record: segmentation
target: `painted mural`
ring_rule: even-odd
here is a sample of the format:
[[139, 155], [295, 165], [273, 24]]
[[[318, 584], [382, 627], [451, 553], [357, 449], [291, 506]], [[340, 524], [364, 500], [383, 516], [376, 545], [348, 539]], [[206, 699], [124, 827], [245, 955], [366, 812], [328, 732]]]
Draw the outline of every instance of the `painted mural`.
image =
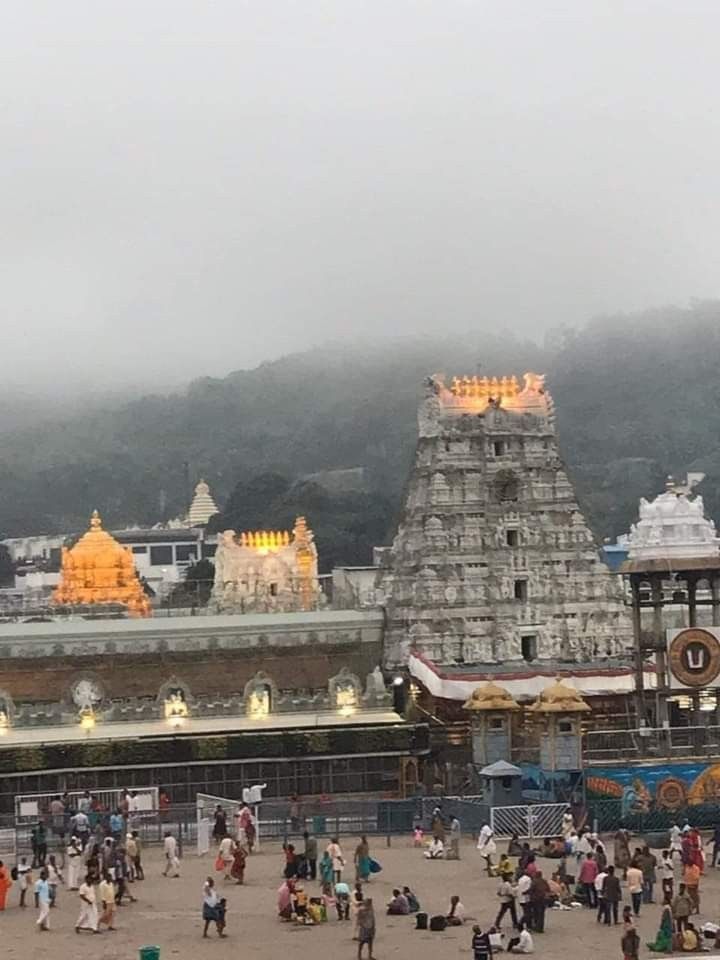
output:
[[707, 804], [715, 805], [720, 804], [720, 764], [687, 764], [663, 764], [648, 766], [594, 767], [586, 771], [585, 780], [586, 795], [588, 799], [612, 799], [622, 801], [622, 817], [637, 814], [644, 814], [656, 810], [671, 812], [689, 807]]

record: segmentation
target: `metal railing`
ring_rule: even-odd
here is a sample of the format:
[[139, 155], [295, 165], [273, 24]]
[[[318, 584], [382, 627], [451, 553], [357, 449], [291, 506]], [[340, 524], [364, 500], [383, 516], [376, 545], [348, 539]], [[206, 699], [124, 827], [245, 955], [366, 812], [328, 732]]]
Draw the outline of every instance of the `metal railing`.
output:
[[633, 729], [588, 731], [584, 736], [583, 752], [586, 763], [622, 763], [628, 760], [685, 758], [697, 756], [720, 755], [720, 725], [702, 726], [662, 727], [642, 727]]

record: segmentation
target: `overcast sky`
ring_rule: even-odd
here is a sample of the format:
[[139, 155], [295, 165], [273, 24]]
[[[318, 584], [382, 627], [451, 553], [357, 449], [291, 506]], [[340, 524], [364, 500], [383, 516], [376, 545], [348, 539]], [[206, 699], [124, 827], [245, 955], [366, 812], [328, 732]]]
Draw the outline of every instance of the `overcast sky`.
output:
[[593, 314], [713, 297], [720, 293], [719, 3], [672, 0], [494, 0], [252, 0], [9, 0], [0, 8], [0, 201], [0, 352], [5, 382], [31, 384], [38, 375], [76, 386], [83, 378], [110, 383], [158, 374], [163, 382], [229, 371], [346, 334], [416, 333], [501, 325], [534, 334], [561, 323], [581, 323]]

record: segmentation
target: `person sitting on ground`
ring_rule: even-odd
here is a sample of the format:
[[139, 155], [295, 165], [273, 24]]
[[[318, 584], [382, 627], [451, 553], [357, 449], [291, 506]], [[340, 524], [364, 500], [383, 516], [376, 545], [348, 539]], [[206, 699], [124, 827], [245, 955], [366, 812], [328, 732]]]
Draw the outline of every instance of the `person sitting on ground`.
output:
[[682, 952], [698, 952], [700, 949], [700, 940], [697, 931], [692, 923], [689, 920], [685, 928], [682, 932], [681, 948]]
[[409, 913], [417, 913], [420, 909], [420, 904], [418, 899], [408, 886], [403, 886], [402, 892], [408, 903]]
[[301, 923], [306, 923], [308, 919], [308, 905], [309, 901], [307, 896], [301, 883], [296, 883], [292, 896], [292, 911], [296, 919]]
[[462, 925], [465, 919], [466, 913], [464, 905], [462, 904], [458, 895], [452, 895], [446, 919], [448, 925], [457, 926]]
[[293, 915], [293, 907], [294, 881], [286, 878], [278, 889], [278, 914], [281, 919], [285, 921], [291, 920]]
[[534, 951], [534, 945], [532, 937], [526, 926], [524, 921], [521, 921], [518, 929], [518, 935], [509, 941], [507, 949], [507, 953], [515, 953], [532, 954]]
[[406, 896], [398, 889], [396, 888], [392, 890], [393, 896], [387, 906], [387, 915], [407, 915], [410, 913], [409, 904]]
[[425, 858], [430, 859], [439, 859], [444, 858], [444, 842], [439, 838], [433, 838], [432, 842], [424, 854]]
[[496, 875], [502, 878], [513, 876], [514, 869], [510, 860], [509, 859], [507, 854], [502, 854], [498, 862], [496, 869]]

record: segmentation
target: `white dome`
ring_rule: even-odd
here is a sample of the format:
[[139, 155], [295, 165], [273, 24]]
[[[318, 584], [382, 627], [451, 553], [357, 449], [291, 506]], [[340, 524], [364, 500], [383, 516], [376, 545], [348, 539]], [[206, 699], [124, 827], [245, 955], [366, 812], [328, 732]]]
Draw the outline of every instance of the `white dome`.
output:
[[702, 496], [689, 499], [690, 489], [670, 482], [667, 490], [652, 501], [640, 499], [639, 522], [632, 526], [628, 541], [630, 559], [645, 559], [714, 557], [720, 554], [720, 542], [713, 521], [705, 517]]

